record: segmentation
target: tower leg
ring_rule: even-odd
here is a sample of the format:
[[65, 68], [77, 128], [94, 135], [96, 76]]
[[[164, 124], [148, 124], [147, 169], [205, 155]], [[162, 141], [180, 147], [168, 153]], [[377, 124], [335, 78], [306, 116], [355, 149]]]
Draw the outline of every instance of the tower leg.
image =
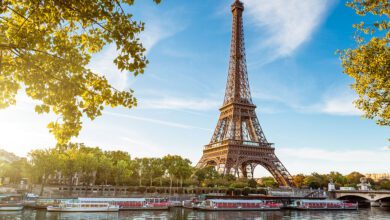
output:
[[247, 178], [248, 177], [247, 168], [247, 164], [243, 164], [241, 165], [242, 177]]

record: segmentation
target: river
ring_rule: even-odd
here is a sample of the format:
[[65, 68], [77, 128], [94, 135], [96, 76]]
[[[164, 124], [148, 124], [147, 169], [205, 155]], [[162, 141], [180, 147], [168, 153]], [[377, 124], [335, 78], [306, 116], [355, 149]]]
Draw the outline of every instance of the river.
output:
[[368, 219], [377, 220], [390, 220], [390, 208], [363, 208], [356, 211], [296, 211], [292, 210], [272, 211], [247, 211], [235, 212], [229, 211], [211, 212], [197, 211], [188, 209], [174, 208], [169, 211], [122, 211], [118, 213], [61, 213], [47, 212], [43, 210], [39, 210], [25, 209], [24, 211], [16, 212], [0, 212], [0, 219], [12, 220], [16, 219], [25, 220], [39, 220], [43, 219], [56, 220], [80, 220], [84, 219], [93, 220], [113, 220], [132, 219], [141, 220], [145, 219], [156, 220], [174, 219], [178, 220], [183, 219], [191, 219], [196, 220], [200, 219], [215, 220], [230, 220], [234, 219], [257, 220], [276, 220], [281, 219], [285, 220], [290, 219], [296, 220], [327, 219], [347, 219], [356, 220], [360, 219], [364, 220]]

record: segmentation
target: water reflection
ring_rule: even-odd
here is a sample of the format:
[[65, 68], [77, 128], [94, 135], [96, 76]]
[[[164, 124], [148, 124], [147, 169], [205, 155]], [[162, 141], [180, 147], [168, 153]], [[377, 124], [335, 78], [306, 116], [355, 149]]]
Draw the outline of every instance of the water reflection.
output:
[[41, 220], [45, 219], [54, 220], [117, 220], [121, 219], [126, 220], [135, 219], [139, 220], [148, 219], [156, 219], [161, 220], [170, 219], [179, 220], [183, 219], [196, 220], [200, 219], [215, 220], [229, 220], [233, 219], [248, 220], [269, 220], [290, 219], [295, 220], [324, 219], [377, 219], [381, 220], [390, 219], [390, 208], [372, 208], [362, 209], [355, 211], [295, 211], [291, 210], [275, 211], [244, 211], [240, 212], [228, 211], [222, 211], [216, 212], [210, 211], [206, 212], [202, 211], [198, 211], [187, 209], [175, 208], [169, 211], [122, 211], [118, 213], [67, 213], [47, 212], [43, 210], [39, 210], [25, 209], [24, 211], [10, 212], [0, 212], [0, 220], [6, 219], [35, 220]]

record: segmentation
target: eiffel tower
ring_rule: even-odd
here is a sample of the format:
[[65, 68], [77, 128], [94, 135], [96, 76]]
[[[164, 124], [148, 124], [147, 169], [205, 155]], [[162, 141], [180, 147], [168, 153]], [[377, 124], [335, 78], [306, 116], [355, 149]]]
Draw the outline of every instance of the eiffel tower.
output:
[[275, 149], [272, 144], [268, 142], [263, 132], [255, 111], [256, 106], [253, 104], [250, 91], [247, 71], [245, 50], [243, 24], [243, 18], [244, 4], [238, 0], [235, 0], [231, 7], [233, 18], [233, 23], [231, 44], [230, 59], [227, 83], [223, 105], [220, 109], [220, 116], [211, 140], [209, 144], [204, 147], [203, 155], [197, 165], [198, 168], [209, 166], [214, 166], [222, 175], [231, 174], [240, 177], [253, 178], [254, 170], [257, 165], [261, 165], [270, 172], [279, 184], [285, 186], [292, 186], [292, 179], [290, 174], [275, 154]]

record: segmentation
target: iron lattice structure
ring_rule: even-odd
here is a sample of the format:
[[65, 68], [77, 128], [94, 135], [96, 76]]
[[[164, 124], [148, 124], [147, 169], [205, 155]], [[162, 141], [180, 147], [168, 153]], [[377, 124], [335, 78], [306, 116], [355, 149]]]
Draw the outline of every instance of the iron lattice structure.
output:
[[236, 176], [249, 178], [253, 176], [254, 169], [257, 165], [261, 165], [269, 171], [280, 185], [288, 186], [292, 186], [292, 179], [290, 174], [275, 154], [273, 144], [268, 142], [263, 132], [255, 111], [256, 107], [252, 101], [249, 84], [246, 62], [243, 23], [243, 16], [244, 6], [242, 2], [236, 0], [231, 7], [233, 16], [233, 24], [228, 78], [223, 106], [220, 109], [220, 116], [211, 140], [209, 144], [204, 147], [203, 155], [197, 165], [200, 168], [208, 166], [215, 166], [218, 171], [223, 174], [232, 174]]

